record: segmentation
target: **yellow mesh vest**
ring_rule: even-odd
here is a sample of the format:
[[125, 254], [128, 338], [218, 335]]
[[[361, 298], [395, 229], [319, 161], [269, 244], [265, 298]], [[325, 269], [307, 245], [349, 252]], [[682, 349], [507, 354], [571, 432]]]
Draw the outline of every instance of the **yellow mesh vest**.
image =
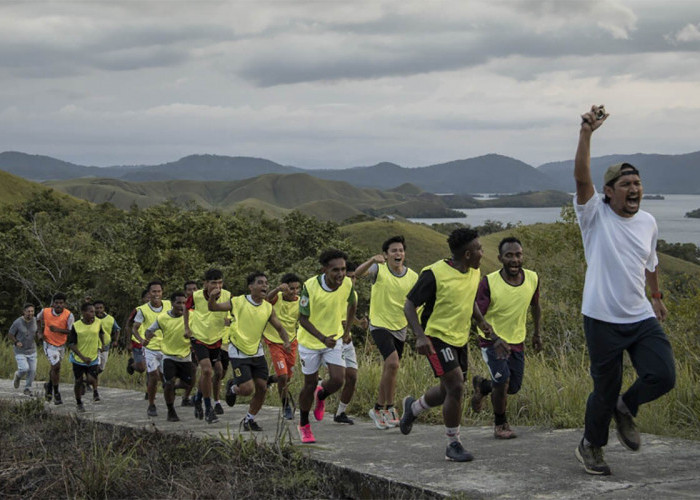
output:
[[[162, 300], [162, 311], [158, 312], [153, 311], [148, 303], [141, 305], [137, 309], [141, 311], [144, 317], [144, 321], [140, 326], [138, 331], [141, 337], [145, 339], [145, 332], [153, 323], [161, 312], [167, 311], [172, 308], [171, 304], [169, 300]], [[146, 348], [155, 351], [161, 351], [162, 334], [161, 330], [157, 330], [154, 337], [147, 344]]]
[[112, 340], [111, 334], [115, 321], [114, 317], [108, 314], [103, 318], [95, 318], [100, 320], [102, 324], [102, 327], [104, 343], [103, 345], [110, 345]]
[[[516, 286], [507, 284], [498, 271], [491, 273], [487, 276], [490, 292], [490, 302], [485, 317], [486, 321], [490, 323], [497, 335], [509, 344], [520, 344], [526, 339], [526, 329], [527, 311], [538, 285], [538, 275], [534, 272], [523, 268], [524, 278], [522, 285]], [[483, 331], [478, 330], [479, 335], [484, 337]]]
[[[277, 301], [272, 306], [278, 319], [288, 334], [290, 342], [296, 339], [299, 314], [299, 300], [291, 301], [285, 301], [282, 297], [283, 293], [280, 291], [277, 295]], [[268, 323], [265, 329], [264, 334], [265, 338], [274, 343], [282, 344], [283, 342], [278, 332], [272, 325]]]
[[369, 318], [373, 326], [395, 331], [403, 329], [407, 324], [403, 309], [407, 295], [417, 281], [418, 275], [408, 267], [403, 277], [397, 277], [391, 272], [387, 264], [379, 264], [376, 280], [371, 289], [370, 312]]
[[[194, 338], [206, 344], [214, 344], [223, 338], [225, 328], [225, 320], [229, 313], [226, 311], [210, 311], [208, 308], [208, 302], [204, 295], [204, 290], [199, 290], [193, 293], [194, 309], [189, 311], [189, 326]], [[225, 303], [231, 301], [231, 296], [230, 292], [226, 290], [222, 290], [220, 295], [217, 300], [217, 303]]]
[[[77, 342], [76, 346], [82, 355], [90, 358], [91, 361], [95, 361], [98, 357], [100, 344], [99, 334], [102, 327], [100, 319], [95, 316], [95, 320], [89, 325], [83, 322], [82, 319], [74, 322], [73, 326], [77, 334]], [[84, 363], [81, 359], [76, 356], [75, 359], [78, 363]]]
[[230, 343], [234, 345], [240, 352], [249, 356], [253, 356], [257, 353], [264, 329], [270, 318], [272, 311], [272, 305], [265, 300], [258, 306], [254, 305], [244, 296], [236, 296], [231, 299], [232, 309], [234, 315], [237, 319], [237, 325], [236, 329], [231, 331], [230, 336]]
[[[309, 303], [310, 311], [309, 320], [322, 334], [338, 339], [343, 335], [342, 321], [346, 319], [349, 295], [353, 292], [353, 286], [351, 280], [346, 277], [342, 283], [336, 290], [331, 292], [324, 290], [319, 281], [319, 276], [315, 276], [306, 281], [304, 285], [309, 295]], [[298, 332], [298, 343], [310, 349], [326, 349], [325, 345], [300, 325]]]
[[185, 337], [184, 316], [173, 317], [167, 312], [162, 312], [156, 317], [162, 333], [162, 340], [161, 349], [163, 354], [172, 356], [185, 357], [190, 356], [190, 340]]
[[434, 307], [425, 328], [425, 335], [438, 338], [450, 345], [457, 346], [462, 346], [468, 342], [475, 297], [480, 279], [480, 270], [471, 268], [464, 274], [443, 260], [429, 266], [423, 270], [432, 270], [436, 281], [436, 298]]

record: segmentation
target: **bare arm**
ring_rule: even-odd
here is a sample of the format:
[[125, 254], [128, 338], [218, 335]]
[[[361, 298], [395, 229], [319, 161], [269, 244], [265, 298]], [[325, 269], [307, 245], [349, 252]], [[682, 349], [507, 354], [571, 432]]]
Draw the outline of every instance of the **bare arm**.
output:
[[534, 350], [538, 352], [542, 350], [542, 342], [540, 336], [541, 312], [541, 306], [538, 299], [531, 304], [531, 311], [533, 319], [534, 327], [532, 342]]
[[275, 329], [278, 333], [283, 342], [284, 349], [288, 351], [290, 347], [289, 335], [288, 334], [279, 320], [276, 315], [274, 308], [268, 321]]
[[430, 339], [426, 336], [418, 318], [415, 304], [410, 299], [406, 299], [404, 306], [404, 314], [408, 323], [416, 337], [416, 351], [422, 354], [428, 355], [435, 354], [434, 348]]
[[645, 270], [646, 280], [648, 286], [652, 294], [652, 307], [656, 316], [659, 321], [664, 321], [667, 316], [667, 309], [660, 295], [658, 272], [658, 266], [653, 272]]
[[343, 337], [343, 342], [347, 344], [350, 342], [350, 331], [355, 319], [355, 315], [357, 308], [357, 303], [358, 302], [354, 301], [350, 304], [348, 304], [345, 323], [343, 323], [344, 328]]
[[370, 268], [374, 264], [380, 264], [385, 262], [385, 257], [381, 254], [377, 254], [372, 257], [358, 266], [355, 271], [355, 277], [360, 278], [366, 275]]
[[605, 114], [601, 119], [596, 119], [596, 113], [603, 107], [594, 105], [589, 112], [583, 114], [575, 160], [574, 171], [574, 177], [576, 184], [576, 189], [577, 203], [581, 205], [585, 204], [593, 196], [595, 191], [590, 168], [590, 159], [591, 139], [593, 131], [600, 127], [609, 115]]

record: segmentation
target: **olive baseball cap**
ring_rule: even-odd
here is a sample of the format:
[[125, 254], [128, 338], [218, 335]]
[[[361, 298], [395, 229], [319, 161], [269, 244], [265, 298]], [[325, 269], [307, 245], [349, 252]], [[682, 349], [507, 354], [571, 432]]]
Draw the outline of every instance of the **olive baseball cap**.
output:
[[609, 167], [606, 171], [604, 175], [604, 184], [606, 185], [616, 180], [620, 177], [624, 175], [628, 175], [633, 174], [639, 175], [639, 171], [632, 165], [628, 163], [619, 163]]

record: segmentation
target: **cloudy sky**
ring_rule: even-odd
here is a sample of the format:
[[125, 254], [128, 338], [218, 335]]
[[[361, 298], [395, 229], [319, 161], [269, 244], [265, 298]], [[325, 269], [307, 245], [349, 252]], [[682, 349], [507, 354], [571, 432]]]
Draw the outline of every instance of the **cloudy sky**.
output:
[[612, 116], [594, 138], [594, 156], [612, 153], [685, 153], [700, 150], [700, 1], [646, 0], [398, 1], [163, 1], [1, 1], [0, 12], [0, 149], [47, 155], [86, 165], [155, 164], [201, 153], [263, 157], [284, 164], [310, 168], [369, 165], [386, 160], [411, 167], [498, 152], [534, 165], [573, 157], [580, 114], [594, 103], [604, 103]]

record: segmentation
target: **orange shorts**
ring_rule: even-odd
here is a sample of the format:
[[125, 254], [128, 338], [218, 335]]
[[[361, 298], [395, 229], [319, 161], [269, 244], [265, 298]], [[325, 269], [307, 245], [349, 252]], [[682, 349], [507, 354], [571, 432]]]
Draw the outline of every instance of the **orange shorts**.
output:
[[296, 361], [298, 344], [297, 339], [294, 339], [291, 343], [290, 348], [291, 346], [290, 353], [285, 351], [282, 344], [274, 343], [265, 338], [265, 342], [268, 347], [275, 372], [278, 376], [287, 375], [288, 379], [291, 379]]

